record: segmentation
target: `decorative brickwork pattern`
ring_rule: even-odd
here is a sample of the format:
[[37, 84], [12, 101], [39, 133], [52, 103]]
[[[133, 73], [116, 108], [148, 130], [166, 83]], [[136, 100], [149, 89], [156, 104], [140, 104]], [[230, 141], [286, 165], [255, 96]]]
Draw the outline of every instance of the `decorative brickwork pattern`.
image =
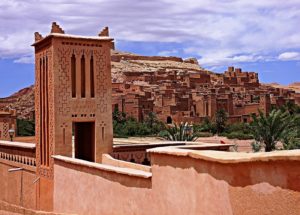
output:
[[95, 60], [96, 68], [96, 84], [97, 88], [96, 89], [96, 93], [99, 98], [99, 99], [97, 102], [97, 109], [102, 113], [108, 112], [107, 111], [107, 87], [106, 83], [111, 80], [109, 80], [107, 79], [106, 70], [106, 63], [105, 63], [107, 60], [105, 55], [102, 50], [98, 50], [94, 52], [94, 53], [96, 61]]
[[59, 92], [58, 109], [60, 115], [65, 116], [70, 113], [71, 109], [70, 105], [68, 101], [71, 95], [71, 88], [70, 84], [71, 76], [70, 66], [71, 62], [70, 61], [71, 55], [72, 53], [70, 48], [68, 47], [62, 47], [58, 49], [58, 56], [57, 56], [59, 67], [58, 65], [59, 71], [59, 75], [58, 73], [59, 81], [59, 88], [58, 92]]
[[[41, 106], [40, 105], [40, 99], [41, 95], [40, 86], [41, 85], [40, 80], [41, 71], [45, 70], [40, 71], [42, 58], [43, 59], [47, 58], [47, 65], [48, 83], [47, 81], [48, 89], [47, 95], [48, 103], [48, 116], [49, 114], [47, 125], [48, 130], [46, 131], [49, 135], [47, 141], [44, 146], [47, 152], [48, 153], [42, 156], [48, 156], [53, 154], [54, 136], [54, 108], [53, 79], [52, 64], [53, 58], [52, 53], [52, 49], [47, 49], [43, 51], [36, 55], [36, 61], [35, 59], [36, 67], [36, 80], [38, 80], [35, 85], [36, 89], [35, 93], [36, 110], [35, 108], [36, 114], [36, 133], [39, 134], [41, 130], [40, 125], [41, 120], [40, 111]], [[37, 142], [36, 151], [36, 160], [37, 170], [40, 175], [47, 178], [53, 178], [53, 159], [46, 157], [50, 160], [48, 165], [42, 165], [41, 158], [42, 157], [41, 150], [41, 140], [39, 135], [36, 135], [36, 144]], [[46, 119], [41, 119], [44, 120]]]

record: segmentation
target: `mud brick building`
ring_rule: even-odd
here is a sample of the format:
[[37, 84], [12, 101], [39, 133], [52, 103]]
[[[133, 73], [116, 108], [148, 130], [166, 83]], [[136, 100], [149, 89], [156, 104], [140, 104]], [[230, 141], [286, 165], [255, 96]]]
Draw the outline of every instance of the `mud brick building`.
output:
[[17, 116], [16, 115], [16, 111], [14, 110], [1, 110], [0, 108], [0, 140], [8, 140], [10, 139], [9, 130], [11, 129], [15, 130], [14, 136], [16, 134], [16, 130], [17, 126], [16, 120]]
[[[157, 114], [158, 118], [167, 123], [184, 121], [195, 122], [200, 122], [207, 118], [213, 119], [217, 111], [222, 109], [226, 111], [230, 122], [249, 122], [251, 119], [251, 114], [258, 114], [259, 109], [266, 114], [271, 110], [271, 107], [279, 107], [289, 102], [299, 102], [299, 95], [292, 90], [288, 90], [265, 86], [259, 83], [258, 74], [254, 72], [244, 72], [239, 68], [230, 67], [222, 74], [212, 73], [201, 68], [197, 69], [179, 69], [170, 67], [164, 68], [158, 67], [147, 72], [139, 71], [130, 72], [127, 67], [126, 72], [123, 72], [123, 82], [113, 82], [113, 109], [117, 107], [119, 110], [124, 112], [140, 121], [144, 120], [149, 112], [153, 112]], [[127, 59], [129, 63], [138, 63], [128, 55]], [[152, 61], [152, 58], [148, 58], [148, 62]], [[192, 60], [191, 64], [197, 63]], [[171, 61], [167, 57], [166, 61]]]

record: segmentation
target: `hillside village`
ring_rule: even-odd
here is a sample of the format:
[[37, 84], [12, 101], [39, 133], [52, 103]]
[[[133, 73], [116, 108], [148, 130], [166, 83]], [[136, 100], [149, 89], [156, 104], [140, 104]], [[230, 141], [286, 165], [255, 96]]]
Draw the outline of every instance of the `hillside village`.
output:
[[[223, 109], [227, 112], [228, 116], [229, 122], [249, 122], [251, 113], [258, 113], [259, 109], [266, 113], [270, 111], [271, 107], [279, 107], [288, 102], [300, 104], [300, 95], [294, 88], [288, 89], [272, 84], [261, 84], [257, 73], [253, 72], [245, 72], [238, 68], [230, 67], [222, 74], [212, 72], [202, 68], [194, 58], [184, 59], [177, 57], [142, 56], [126, 52], [117, 51], [112, 48], [111, 53], [112, 75], [112, 110], [116, 109], [133, 117], [139, 121], [143, 121], [150, 112], [154, 112], [160, 120], [166, 123], [179, 122], [183, 121], [196, 123], [201, 122], [206, 118], [213, 118], [218, 110]], [[0, 108], [4, 110], [15, 109], [19, 118], [33, 119], [34, 113], [34, 85], [23, 89], [9, 97], [0, 99]]]

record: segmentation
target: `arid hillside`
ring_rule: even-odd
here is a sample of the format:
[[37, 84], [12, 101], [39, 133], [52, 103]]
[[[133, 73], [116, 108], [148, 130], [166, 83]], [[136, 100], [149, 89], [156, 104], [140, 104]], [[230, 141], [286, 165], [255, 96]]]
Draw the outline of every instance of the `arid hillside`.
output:
[[264, 85], [270, 86], [276, 88], [281, 88], [285, 89], [294, 90], [295, 92], [300, 93], [300, 82], [294, 82], [294, 83], [287, 85], [282, 85], [278, 83], [274, 83], [266, 84]]
[[33, 118], [34, 108], [34, 87], [32, 84], [32, 86], [22, 89], [19, 91], [8, 97], [4, 98], [0, 98], [0, 109], [16, 109], [18, 118], [32, 119]]

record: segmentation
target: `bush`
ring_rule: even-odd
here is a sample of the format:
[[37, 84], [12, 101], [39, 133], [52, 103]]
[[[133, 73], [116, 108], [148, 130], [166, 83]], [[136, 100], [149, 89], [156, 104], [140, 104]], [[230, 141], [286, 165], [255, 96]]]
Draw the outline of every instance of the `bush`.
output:
[[227, 137], [229, 139], [235, 139], [244, 140], [253, 139], [253, 136], [250, 134], [239, 132], [233, 132], [231, 133], [223, 133], [220, 135]]
[[194, 134], [198, 137], [211, 137], [214, 135], [212, 133], [208, 132], [197, 132]]
[[116, 109], [115, 108], [113, 115], [113, 125], [114, 137], [119, 137], [119, 138], [123, 137], [138, 136], [144, 137], [142, 136], [151, 136], [156, 135], [161, 131], [164, 126], [164, 124], [157, 119], [155, 114], [154, 113], [150, 113], [144, 122], [138, 122], [135, 118], [131, 117], [126, 117], [126, 114], [120, 112]]
[[225, 132], [228, 133], [238, 132], [246, 134], [250, 134], [250, 127], [248, 123], [233, 123], [235, 124], [231, 124], [227, 126], [226, 125]]
[[261, 151], [262, 145], [260, 143], [256, 142], [252, 142], [251, 144], [253, 152], [257, 152]]
[[205, 118], [204, 122], [200, 124], [195, 124], [193, 127], [193, 131], [196, 133], [201, 132], [205, 132], [209, 133], [216, 134], [217, 132], [216, 124], [215, 123], [210, 121], [209, 118]]
[[166, 140], [175, 141], [195, 141], [197, 138], [196, 134], [192, 132], [193, 127], [194, 126], [190, 125], [186, 122], [187, 123], [173, 124], [172, 125], [167, 127], [165, 131], [167, 132], [162, 137], [166, 139]]

